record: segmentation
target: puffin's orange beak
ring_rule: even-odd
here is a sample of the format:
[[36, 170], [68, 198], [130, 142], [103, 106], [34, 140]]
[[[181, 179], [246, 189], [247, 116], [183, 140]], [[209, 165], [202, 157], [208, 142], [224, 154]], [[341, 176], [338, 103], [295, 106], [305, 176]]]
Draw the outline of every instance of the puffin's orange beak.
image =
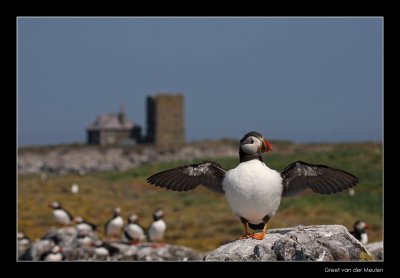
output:
[[264, 152], [272, 151], [272, 147], [271, 145], [267, 140], [263, 139], [263, 146], [264, 144], [263, 148]]

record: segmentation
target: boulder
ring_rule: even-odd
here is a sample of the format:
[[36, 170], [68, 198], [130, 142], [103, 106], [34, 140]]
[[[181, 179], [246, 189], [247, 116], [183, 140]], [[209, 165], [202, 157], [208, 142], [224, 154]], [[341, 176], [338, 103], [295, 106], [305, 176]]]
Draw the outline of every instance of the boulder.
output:
[[365, 248], [371, 253], [375, 260], [383, 260], [383, 242], [381, 241], [380, 242], [376, 242], [367, 244], [366, 243]]
[[345, 226], [339, 225], [319, 225], [317, 226], [301, 226], [293, 228], [273, 229], [268, 230], [263, 240], [247, 239], [237, 240], [222, 246], [206, 254], [203, 261], [349, 261], [374, 260], [364, 246], [349, 233]]
[[182, 246], [167, 244], [152, 243], [146, 242], [134, 245], [118, 240], [104, 242], [98, 239], [96, 232], [88, 232], [84, 234], [80, 233], [73, 227], [68, 227], [59, 229], [51, 228], [42, 238], [35, 241], [18, 259], [21, 260], [38, 261], [43, 259], [43, 255], [48, 253], [55, 245], [60, 246], [66, 260], [69, 261], [192, 261], [194, 260], [201, 261], [205, 255], [195, 250]]

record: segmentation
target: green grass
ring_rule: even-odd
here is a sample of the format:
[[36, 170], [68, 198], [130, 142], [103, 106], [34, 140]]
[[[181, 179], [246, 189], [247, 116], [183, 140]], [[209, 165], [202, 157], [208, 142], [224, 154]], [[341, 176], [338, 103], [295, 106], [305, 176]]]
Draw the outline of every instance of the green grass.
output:
[[[39, 175], [19, 175], [18, 180], [18, 229], [32, 238], [39, 238], [54, 224], [49, 203], [54, 200], [58, 200], [74, 215], [80, 215], [99, 225], [99, 235], [103, 237], [103, 226], [110, 216], [112, 207], [120, 206], [125, 219], [129, 213], [136, 212], [141, 216], [142, 224], [146, 227], [151, 221], [151, 214], [155, 208], [163, 208], [166, 212], [167, 229], [165, 241], [174, 244], [181, 244], [204, 251], [214, 249], [222, 243], [238, 238], [242, 233], [242, 224], [231, 212], [223, 195], [209, 192], [202, 186], [191, 192], [174, 192], [149, 185], [144, 179], [157, 172], [184, 164], [202, 161], [194, 161], [177, 161], [152, 164], [121, 172], [110, 171], [82, 176], [72, 174], [63, 176], [50, 175], [46, 181], [42, 181]], [[270, 221], [269, 228], [287, 227], [300, 225], [327, 224], [341, 224], [351, 228], [355, 220], [364, 219], [371, 227], [369, 234], [370, 242], [382, 240], [382, 160], [381, 145], [376, 143], [342, 144], [310, 144], [298, 145], [287, 143], [275, 143], [273, 151], [264, 156], [264, 160], [270, 167], [280, 171], [290, 163], [299, 160], [317, 164], [325, 164], [351, 172], [360, 178], [360, 183], [356, 188], [356, 194], [352, 197], [345, 192], [333, 195], [318, 195], [307, 190], [297, 197], [284, 198], [276, 215]], [[238, 158], [220, 158], [211, 160], [221, 163], [227, 170], [238, 165]], [[70, 187], [73, 182], [78, 182], [81, 190], [77, 196], [70, 193]]]

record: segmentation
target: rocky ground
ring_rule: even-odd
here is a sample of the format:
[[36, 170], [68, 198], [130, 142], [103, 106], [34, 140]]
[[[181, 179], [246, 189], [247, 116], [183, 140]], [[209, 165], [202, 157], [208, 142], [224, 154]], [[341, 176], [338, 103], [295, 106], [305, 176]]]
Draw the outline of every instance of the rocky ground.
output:
[[21, 240], [18, 245], [18, 259], [33, 261], [49, 260], [48, 255], [56, 246], [60, 247], [58, 251], [62, 256], [58, 260], [77, 261], [326, 261], [364, 261], [383, 260], [383, 246], [382, 242], [375, 243], [364, 246], [350, 234], [344, 226], [338, 225], [321, 225], [317, 226], [300, 226], [295, 228], [275, 229], [268, 230], [268, 234], [262, 240], [248, 239], [239, 240], [223, 245], [209, 253], [202, 253], [187, 247], [167, 244], [150, 243], [130, 244], [119, 240], [103, 241], [98, 238], [95, 232], [81, 234], [73, 227], [62, 228], [58, 229], [54, 228], [50, 229], [46, 235], [31, 244]]
[[[190, 248], [182, 246], [158, 243], [143, 242], [138, 244], [132, 244], [118, 240], [109, 240], [103, 241], [98, 238], [96, 232], [90, 232], [83, 235], [78, 233], [74, 227], [67, 227], [58, 229], [54, 228], [50, 229], [46, 235], [30, 244], [22, 241], [18, 242], [18, 260], [23, 261], [47, 261], [51, 260], [58, 261], [191, 261], [195, 260], [200, 261], [205, 255]], [[52, 257], [47, 255], [53, 251], [51, 250], [56, 250], [55, 254], [62, 255], [58, 257]]]
[[173, 148], [158, 148], [152, 145], [142, 145], [119, 147], [105, 147], [81, 145], [79, 146], [69, 146], [26, 148], [18, 150], [18, 174], [37, 173], [55, 173], [59, 174], [74, 173], [85, 174], [83, 173], [110, 170], [124, 170], [146, 164], [163, 161], [184, 160], [208, 158], [226, 156], [237, 156], [238, 150], [237, 143], [232, 141], [207, 141], [189, 144]]
[[204, 261], [362, 261], [375, 259], [363, 245], [349, 233], [345, 227], [340, 225], [320, 225], [318, 226], [302, 226], [294, 228], [276, 229], [268, 230], [268, 234], [261, 241], [250, 239], [239, 240], [223, 245], [206, 255]]

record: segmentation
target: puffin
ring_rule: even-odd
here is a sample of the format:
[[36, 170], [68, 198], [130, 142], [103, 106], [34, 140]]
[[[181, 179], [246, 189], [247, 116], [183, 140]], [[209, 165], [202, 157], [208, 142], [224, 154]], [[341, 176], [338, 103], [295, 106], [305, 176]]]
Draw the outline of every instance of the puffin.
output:
[[[317, 193], [324, 194], [336, 193], [353, 187], [359, 182], [358, 178], [350, 173], [324, 165], [311, 164], [300, 160], [292, 163], [279, 172], [267, 166], [262, 159], [262, 154], [273, 150], [271, 145], [259, 132], [251, 131], [243, 136], [239, 145], [239, 157], [240, 163], [234, 168], [227, 171], [218, 163], [211, 161], [206, 161], [182, 166], [159, 172], [147, 178], [148, 183], [156, 186], [175, 191], [187, 191], [195, 189], [198, 185], [202, 185], [211, 191], [223, 193], [231, 210], [240, 220], [244, 228], [244, 234], [240, 239], [250, 238], [260, 240], [264, 238], [269, 220], [275, 215], [280, 205], [281, 198], [295, 196], [308, 188]], [[254, 233], [249, 233], [248, 227], [254, 230], [262, 229], [262, 232]]]
[[17, 235], [17, 242], [18, 250], [17, 248], [18, 254], [18, 259], [20, 259], [24, 258], [24, 255], [27, 249], [28, 250], [31, 246], [31, 242], [30, 238], [23, 233], [22, 232], [18, 232]]
[[51, 250], [41, 255], [40, 260], [43, 261], [64, 261], [66, 258], [62, 251], [62, 249], [59, 245], [55, 245]]
[[128, 216], [127, 221], [128, 219], [128, 224], [125, 226], [123, 234], [123, 240], [135, 244], [146, 240], [146, 235], [144, 231], [144, 229], [139, 223], [139, 218], [137, 214], [132, 214]]
[[112, 210], [112, 218], [111, 218], [106, 222], [105, 227], [105, 234], [107, 237], [111, 236], [111, 238], [117, 238], [117, 237], [121, 230], [123, 226], [124, 222], [123, 218], [120, 215], [121, 210], [119, 209], [121, 208], [117, 207]]
[[357, 220], [354, 224], [353, 231], [350, 232], [352, 235], [364, 245], [368, 243], [368, 236], [366, 231], [369, 227], [365, 222], [361, 220]]
[[54, 201], [48, 206], [51, 207], [53, 210], [53, 216], [55, 220], [59, 225], [64, 226], [70, 224], [73, 219], [72, 215], [68, 211], [64, 209], [58, 201]]
[[102, 260], [106, 260], [108, 259], [115, 254], [119, 252], [119, 249], [115, 247], [114, 247], [108, 243], [101, 240], [95, 240], [93, 244], [94, 248], [93, 250], [95, 255], [95, 259]]
[[166, 224], [163, 218], [165, 216], [164, 211], [160, 209], [156, 209], [153, 214], [153, 221], [149, 226], [147, 230], [148, 237], [149, 241], [154, 242], [159, 242], [163, 240], [164, 235], [166, 228]]
[[78, 231], [79, 232], [83, 231], [88, 232], [92, 232], [96, 230], [97, 228], [98, 227], [94, 224], [86, 221], [83, 217], [79, 216], [77, 216], [74, 218], [74, 222], [76, 223], [75, 227]]
[[78, 246], [84, 247], [88, 247], [92, 246], [94, 241], [92, 237], [90, 236], [90, 232], [86, 230], [78, 230], [77, 237], [76, 235], [76, 240], [78, 244]]

